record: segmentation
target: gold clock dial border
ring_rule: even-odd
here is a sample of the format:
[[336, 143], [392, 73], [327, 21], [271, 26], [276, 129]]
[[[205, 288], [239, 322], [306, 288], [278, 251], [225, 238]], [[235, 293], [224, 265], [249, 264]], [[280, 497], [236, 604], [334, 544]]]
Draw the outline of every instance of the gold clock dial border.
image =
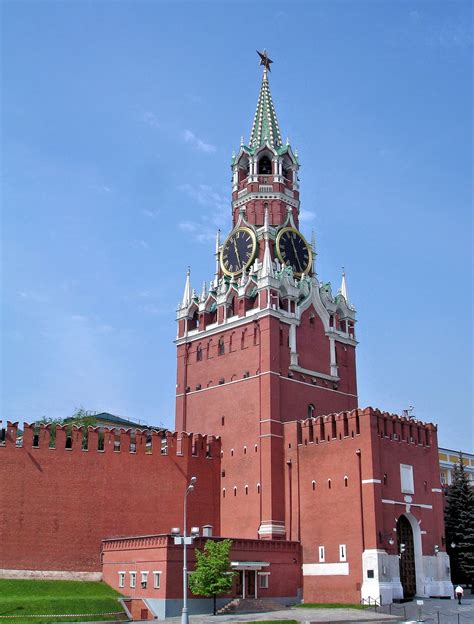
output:
[[293, 227], [283, 227], [278, 233], [275, 241], [275, 245], [276, 253], [283, 266], [287, 263], [283, 258], [280, 252], [279, 244], [282, 237], [286, 232], [293, 232], [297, 234], [303, 241], [308, 251], [309, 256], [307, 265], [305, 270], [301, 272], [294, 271], [294, 275], [299, 277], [307, 273], [311, 270], [312, 264], [313, 254], [309, 244], [299, 230]]
[[[257, 238], [255, 232], [250, 228], [243, 226], [234, 230], [228, 235], [223, 244], [220, 253], [220, 265], [222, 270], [224, 274], [231, 277], [239, 275], [251, 265], [255, 258], [257, 247]], [[224, 249], [228, 240], [232, 238], [238, 231], [244, 231], [250, 234], [252, 241], [253, 246], [252, 251], [250, 257], [248, 261], [240, 270], [235, 272], [231, 272], [226, 269], [224, 265], [223, 257]]]

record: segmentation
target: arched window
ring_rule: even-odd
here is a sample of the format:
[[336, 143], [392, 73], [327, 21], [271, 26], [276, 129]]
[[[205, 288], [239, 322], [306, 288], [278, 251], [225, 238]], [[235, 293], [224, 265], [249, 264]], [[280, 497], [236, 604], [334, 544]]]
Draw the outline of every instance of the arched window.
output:
[[233, 489], [234, 493], [234, 496], [238, 495], [237, 494], [237, 488], [235, 485]]
[[313, 418], [315, 409], [315, 407], [313, 404], [309, 404], [307, 410], [307, 417], [309, 418]]
[[222, 493], [222, 497], [225, 498], [226, 492], [225, 488], [223, 488]]
[[245, 485], [245, 495], [248, 495], [248, 485]]
[[225, 346], [223, 337], [222, 336], [219, 340], [218, 345], [218, 355], [224, 355], [225, 353]]
[[257, 494], [260, 494], [260, 483], [257, 483]]
[[191, 319], [188, 320], [188, 330], [199, 329], [199, 313], [196, 309]]
[[247, 452], [247, 448], [245, 445], [243, 449], [244, 453], [245, 455]]
[[328, 479], [328, 489], [331, 489], [331, 479]]
[[312, 482], [312, 490], [315, 491], [316, 487], [316, 482], [314, 479]]
[[202, 347], [200, 346], [198, 346], [196, 350], [196, 361], [202, 361]]
[[256, 443], [255, 445], [254, 449], [255, 447], [255, 451], [257, 454], [258, 450], [258, 446]]
[[348, 478], [346, 475], [344, 478], [344, 487], [348, 487]]
[[258, 174], [265, 175], [271, 175], [272, 173], [272, 163], [269, 157], [268, 156], [264, 156], [259, 160], [258, 165]]

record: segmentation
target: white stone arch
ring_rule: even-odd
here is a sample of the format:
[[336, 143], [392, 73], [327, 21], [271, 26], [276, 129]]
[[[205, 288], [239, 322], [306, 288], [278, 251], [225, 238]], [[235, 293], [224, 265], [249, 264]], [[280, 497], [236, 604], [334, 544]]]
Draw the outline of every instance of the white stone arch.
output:
[[325, 307], [321, 299], [318, 282], [315, 278], [312, 278], [311, 289], [311, 294], [298, 308], [298, 320], [300, 320], [304, 311], [313, 305], [315, 311], [323, 322], [325, 332], [329, 332], [329, 319], [330, 315], [328, 311]]
[[425, 579], [423, 567], [422, 541], [420, 525], [416, 517], [410, 511], [406, 511], [398, 517], [405, 516], [411, 525], [413, 536], [414, 553], [415, 561], [416, 591], [416, 595], [424, 595], [425, 593], [424, 589]]

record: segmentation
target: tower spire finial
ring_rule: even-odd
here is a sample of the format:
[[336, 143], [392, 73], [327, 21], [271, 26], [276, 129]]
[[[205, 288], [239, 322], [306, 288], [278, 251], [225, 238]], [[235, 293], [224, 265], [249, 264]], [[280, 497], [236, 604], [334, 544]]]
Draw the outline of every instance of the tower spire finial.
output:
[[268, 78], [268, 71], [270, 71], [270, 64], [274, 62], [268, 56], [266, 49], [262, 52], [257, 51], [260, 58], [260, 63], [264, 68], [261, 86], [255, 115], [252, 127], [249, 144], [251, 148], [257, 148], [267, 143], [275, 149], [282, 146], [282, 140], [274, 106], [272, 100]]
[[266, 49], [265, 49], [261, 52], [257, 50], [257, 54], [259, 55], [260, 59], [260, 65], [265, 67], [264, 68], [264, 77], [266, 74], [267, 70], [271, 72], [270, 64], [274, 62], [268, 57], [268, 55]]

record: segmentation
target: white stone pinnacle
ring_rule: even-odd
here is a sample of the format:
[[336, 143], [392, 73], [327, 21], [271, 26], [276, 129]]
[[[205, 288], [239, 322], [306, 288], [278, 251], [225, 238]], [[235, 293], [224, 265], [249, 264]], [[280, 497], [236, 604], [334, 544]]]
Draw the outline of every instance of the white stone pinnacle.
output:
[[341, 294], [344, 298], [347, 304], [349, 304], [348, 294], [347, 291], [346, 276], [345, 271], [343, 266], [342, 275], [342, 277], [340, 291]]
[[181, 304], [181, 307], [187, 307], [191, 301], [192, 295], [190, 276], [191, 270], [189, 266], [187, 271], [185, 285], [183, 296]]

